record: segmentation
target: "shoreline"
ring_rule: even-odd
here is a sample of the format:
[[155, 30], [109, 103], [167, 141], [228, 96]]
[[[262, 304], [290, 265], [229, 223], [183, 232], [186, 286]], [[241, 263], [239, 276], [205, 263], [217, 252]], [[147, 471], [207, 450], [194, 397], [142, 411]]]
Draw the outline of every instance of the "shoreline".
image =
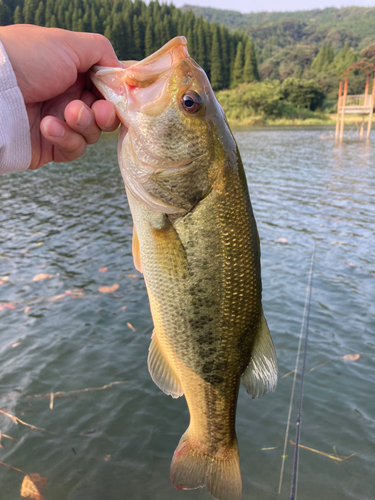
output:
[[[297, 118], [283, 118], [273, 119], [262, 116], [251, 116], [245, 120], [236, 120], [227, 118], [228, 122], [231, 127], [279, 127], [284, 126], [288, 127], [299, 126], [320, 126], [335, 127], [336, 123], [337, 115], [332, 115], [332, 114], [323, 118], [318, 116], [316, 117], [303, 119]], [[345, 118], [345, 125], [351, 125], [356, 124], [360, 126], [362, 122], [362, 118], [359, 116], [351, 116]], [[364, 127], [367, 128], [367, 117], [365, 117], [364, 123]], [[375, 122], [375, 115], [372, 120], [373, 125]]]

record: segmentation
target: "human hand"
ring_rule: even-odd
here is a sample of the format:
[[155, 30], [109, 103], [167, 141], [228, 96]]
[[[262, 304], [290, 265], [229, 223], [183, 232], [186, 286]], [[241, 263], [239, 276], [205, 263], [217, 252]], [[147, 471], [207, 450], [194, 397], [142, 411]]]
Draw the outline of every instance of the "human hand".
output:
[[112, 104], [100, 98], [88, 75], [89, 68], [94, 65], [121, 67], [110, 43], [105, 37], [97, 34], [71, 32], [65, 30], [28, 25], [12, 25], [0, 28], [0, 39], [7, 53], [16, 76], [18, 85], [24, 98], [30, 127], [32, 150], [32, 159], [29, 168], [34, 170], [51, 161], [64, 162], [73, 160], [84, 154], [88, 145], [97, 141], [102, 131], [112, 131], [116, 129], [119, 122]]

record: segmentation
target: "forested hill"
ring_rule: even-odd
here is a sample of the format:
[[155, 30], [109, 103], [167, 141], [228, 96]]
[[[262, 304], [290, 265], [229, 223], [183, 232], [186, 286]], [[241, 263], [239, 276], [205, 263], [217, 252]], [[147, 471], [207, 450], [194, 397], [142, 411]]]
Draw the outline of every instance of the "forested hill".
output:
[[238, 32], [230, 33], [227, 28], [195, 16], [192, 11], [184, 13], [173, 5], [161, 4], [156, 0], [147, 4], [141, 0], [0, 0], [0, 25], [27, 23], [41, 26], [61, 28], [76, 31], [103, 33], [111, 42], [120, 60], [140, 60], [158, 49], [176, 35], [183, 35], [187, 37], [189, 53], [206, 72], [210, 79], [213, 90], [234, 87], [241, 83], [249, 83], [259, 78], [253, 41], [247, 34]]
[[360, 7], [332, 8], [286, 12], [260, 12], [245, 14], [236, 11], [205, 8], [186, 4], [181, 10], [183, 11], [192, 10], [196, 16], [227, 26], [230, 30], [240, 29], [251, 35], [261, 48], [271, 42], [282, 47], [298, 43], [306, 45], [314, 44], [319, 47], [324, 43], [330, 43], [335, 50], [342, 49], [346, 42], [354, 49], [359, 50], [369, 45], [375, 41], [375, 7]]

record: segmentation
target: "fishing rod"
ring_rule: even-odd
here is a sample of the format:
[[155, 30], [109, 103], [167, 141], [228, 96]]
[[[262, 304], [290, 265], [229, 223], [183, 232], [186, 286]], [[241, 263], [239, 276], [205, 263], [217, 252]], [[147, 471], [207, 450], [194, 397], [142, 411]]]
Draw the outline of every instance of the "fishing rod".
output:
[[309, 320], [311, 304], [312, 284], [313, 273], [315, 254], [315, 246], [311, 258], [311, 263], [305, 301], [298, 348], [294, 373], [292, 389], [285, 437], [280, 476], [278, 493], [279, 495], [281, 491], [286, 455], [286, 450], [288, 438], [295, 387], [301, 349], [303, 334], [305, 330], [305, 337], [303, 361], [302, 367], [300, 389], [299, 405], [297, 417], [295, 444], [293, 468], [293, 473], [291, 487], [290, 500], [294, 500], [296, 497], [296, 490], [298, 473], [299, 453], [299, 443], [301, 422], [302, 406], [303, 388], [306, 358]]
[[305, 336], [304, 351], [301, 375], [300, 390], [299, 403], [296, 426], [295, 447], [294, 453], [293, 470], [293, 474], [292, 478], [291, 487], [290, 500], [294, 500], [296, 491], [297, 483], [298, 468], [299, 456], [299, 443], [301, 423], [303, 388], [304, 378], [306, 361], [307, 347], [308, 336], [309, 320], [311, 304], [312, 284], [313, 271], [315, 252], [315, 247], [311, 259], [311, 266], [309, 278], [308, 289], [308, 297], [307, 308], [306, 321]]

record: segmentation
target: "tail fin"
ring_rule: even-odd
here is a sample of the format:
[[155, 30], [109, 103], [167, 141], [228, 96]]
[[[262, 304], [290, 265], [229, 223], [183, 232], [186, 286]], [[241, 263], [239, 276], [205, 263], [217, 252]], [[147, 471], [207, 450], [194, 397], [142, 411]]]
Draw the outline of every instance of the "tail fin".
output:
[[193, 441], [189, 436], [189, 431], [188, 429], [182, 437], [178, 446], [174, 454], [171, 466], [171, 480], [173, 485], [177, 488], [182, 490], [199, 488], [206, 486], [208, 490], [215, 499], [220, 500], [240, 500], [242, 492], [242, 483], [237, 442], [235, 439], [233, 446], [210, 456], [199, 443]]

